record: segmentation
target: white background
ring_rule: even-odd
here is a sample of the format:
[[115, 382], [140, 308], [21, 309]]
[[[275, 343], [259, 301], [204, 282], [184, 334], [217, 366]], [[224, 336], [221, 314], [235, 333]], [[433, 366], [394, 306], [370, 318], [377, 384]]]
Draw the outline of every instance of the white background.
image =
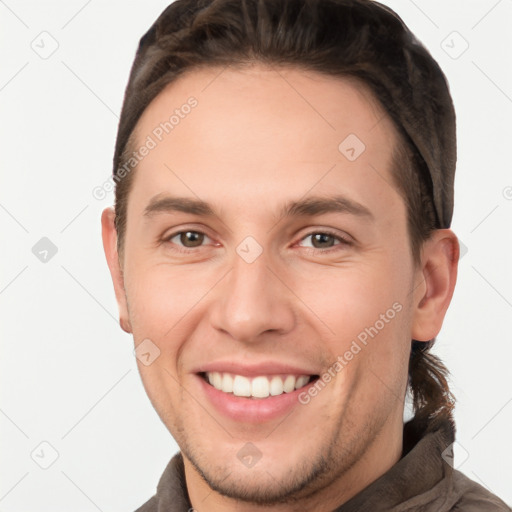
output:
[[[127, 78], [139, 39], [166, 6], [168, 0], [132, 1], [67, 0], [48, 2], [0, 0], [0, 125], [2, 186], [0, 190], [1, 253], [0, 298], [1, 309], [0, 507], [1, 511], [133, 511], [154, 493], [159, 476], [177, 447], [149, 403], [136, 370], [131, 337], [121, 331], [117, 322], [117, 309], [100, 239], [100, 212], [114, 200], [112, 192], [101, 202], [92, 196], [92, 189], [106, 181], [110, 175], [118, 120]], [[512, 504], [512, 451], [510, 434], [512, 422], [511, 335], [512, 303], [512, 174], [510, 161], [512, 104], [511, 38], [512, 0], [492, 0], [395, 0], [384, 2], [395, 9], [430, 50], [448, 76], [458, 116], [459, 155], [456, 182], [455, 212], [452, 227], [469, 251], [460, 260], [458, 284], [435, 350], [443, 357], [452, 374], [451, 385], [458, 400], [456, 464], [460, 470]], [[31, 248], [43, 237], [48, 237], [59, 250], [46, 264], [36, 259]], [[31, 48], [44, 37], [47, 50], [55, 39], [59, 48], [45, 60]], [[48, 469], [43, 469], [30, 457], [34, 449], [40, 463], [51, 463], [52, 449], [42, 443], [49, 442], [59, 457]], [[465, 42], [470, 46], [456, 59]]]

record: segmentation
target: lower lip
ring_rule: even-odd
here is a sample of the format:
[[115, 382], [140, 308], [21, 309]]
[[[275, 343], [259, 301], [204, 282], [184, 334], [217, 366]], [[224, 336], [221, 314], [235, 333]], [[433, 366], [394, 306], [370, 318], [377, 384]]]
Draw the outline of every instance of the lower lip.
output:
[[304, 393], [314, 381], [310, 382], [305, 386], [292, 392], [266, 398], [262, 399], [255, 399], [236, 396], [231, 393], [225, 393], [218, 390], [207, 382], [200, 376], [196, 375], [204, 392], [218, 411], [236, 421], [243, 422], [259, 423], [281, 417], [291, 411], [293, 407], [301, 405], [298, 399], [300, 393]]

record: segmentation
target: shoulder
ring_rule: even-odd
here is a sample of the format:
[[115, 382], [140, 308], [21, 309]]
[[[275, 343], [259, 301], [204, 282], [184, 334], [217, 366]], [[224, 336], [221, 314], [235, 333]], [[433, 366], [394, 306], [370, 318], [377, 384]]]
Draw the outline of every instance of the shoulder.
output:
[[454, 512], [512, 512], [511, 507], [483, 486], [467, 477], [465, 474], [458, 470], [454, 470], [452, 475], [453, 491], [457, 499], [453, 506], [450, 510]]

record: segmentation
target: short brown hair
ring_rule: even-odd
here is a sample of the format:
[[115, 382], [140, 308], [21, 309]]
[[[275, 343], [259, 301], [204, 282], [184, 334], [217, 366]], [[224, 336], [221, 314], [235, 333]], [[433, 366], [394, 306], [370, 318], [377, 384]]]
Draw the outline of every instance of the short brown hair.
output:
[[[392, 10], [372, 0], [176, 0], [166, 9], [141, 39], [125, 93], [114, 157], [114, 177], [132, 153], [136, 137], [134, 128], [143, 111], [162, 89], [186, 71], [206, 66], [241, 66], [257, 62], [319, 72], [327, 75], [357, 79], [367, 85], [394, 123], [399, 135], [399, 142], [394, 150], [391, 172], [392, 178], [406, 205], [411, 254], [415, 264], [419, 264], [421, 246], [436, 228], [449, 227], [453, 206], [453, 177], [455, 157], [455, 117], [447, 83], [437, 63]], [[454, 400], [447, 382], [448, 371], [439, 358], [429, 352], [436, 338], [427, 342], [412, 341], [409, 368], [409, 387], [412, 393], [416, 424], [432, 428], [442, 417], [451, 419]], [[119, 253], [122, 260], [128, 197], [133, 177], [133, 171], [117, 181], [115, 206]], [[426, 161], [426, 154], [447, 162], [440, 184], [434, 183]], [[428, 134], [420, 151], [403, 124], [405, 110], [413, 130]], [[437, 143], [425, 150], [431, 139]]]

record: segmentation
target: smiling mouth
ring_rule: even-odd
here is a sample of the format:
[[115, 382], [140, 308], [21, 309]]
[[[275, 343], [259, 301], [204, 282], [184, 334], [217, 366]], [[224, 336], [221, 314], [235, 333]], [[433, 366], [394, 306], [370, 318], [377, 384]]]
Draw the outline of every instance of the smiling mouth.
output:
[[198, 375], [218, 391], [234, 396], [252, 399], [265, 399], [271, 397], [293, 392], [308, 385], [320, 377], [317, 375], [299, 375], [287, 374], [264, 376], [266, 375], [257, 376], [252, 378], [227, 372], [202, 372]]

